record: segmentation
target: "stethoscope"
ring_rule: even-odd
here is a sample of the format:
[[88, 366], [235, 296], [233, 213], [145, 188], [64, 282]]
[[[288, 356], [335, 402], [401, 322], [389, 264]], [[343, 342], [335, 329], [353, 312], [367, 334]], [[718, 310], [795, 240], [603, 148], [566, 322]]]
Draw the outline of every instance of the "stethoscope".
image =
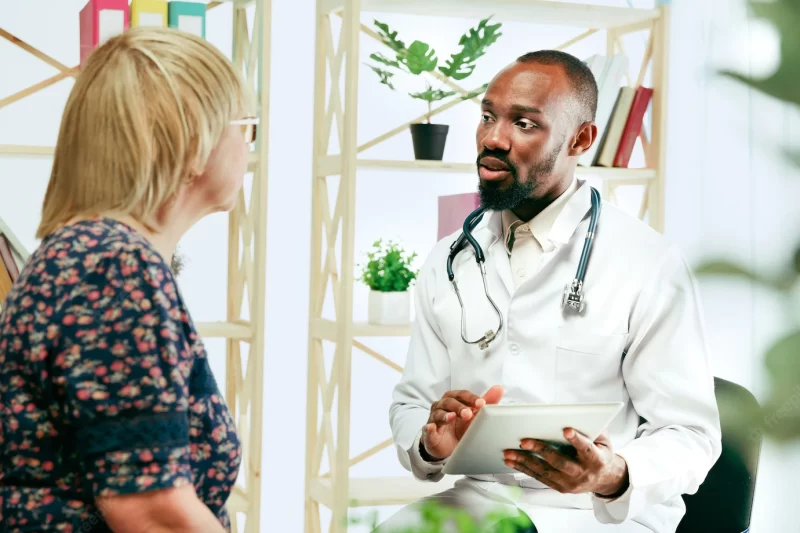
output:
[[[481, 350], [488, 348], [489, 344], [496, 338], [503, 326], [503, 315], [489, 293], [486, 277], [485, 258], [482, 248], [472, 235], [472, 230], [480, 223], [486, 210], [486, 206], [481, 206], [466, 217], [462, 227], [462, 232], [458, 239], [451, 245], [447, 261], [447, 273], [455, 291], [461, 308], [461, 336], [463, 341], [468, 344], [478, 344]], [[468, 242], [473, 248], [476, 262], [480, 268], [486, 297], [494, 309], [499, 322], [496, 330], [489, 330], [479, 339], [471, 341], [466, 338], [466, 313], [453, 270], [453, 261], [460, 251], [465, 247]], [[600, 193], [592, 186], [591, 191], [591, 213], [589, 225], [575, 277], [571, 283], [566, 285], [561, 303], [562, 310], [575, 310], [580, 314], [584, 311], [586, 303], [583, 291], [584, 280], [594, 238], [595, 231], [601, 208]]]

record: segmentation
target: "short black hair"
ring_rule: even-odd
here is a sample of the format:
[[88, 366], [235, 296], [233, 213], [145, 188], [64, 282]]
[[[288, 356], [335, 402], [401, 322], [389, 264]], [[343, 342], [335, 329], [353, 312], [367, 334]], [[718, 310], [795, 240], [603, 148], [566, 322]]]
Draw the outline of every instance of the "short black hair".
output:
[[562, 67], [567, 75], [575, 92], [581, 111], [580, 122], [594, 121], [596, 117], [598, 94], [597, 82], [591, 70], [583, 61], [568, 53], [556, 50], [541, 50], [527, 53], [519, 57], [516, 61], [524, 63], [536, 63], [546, 65], [558, 65]]

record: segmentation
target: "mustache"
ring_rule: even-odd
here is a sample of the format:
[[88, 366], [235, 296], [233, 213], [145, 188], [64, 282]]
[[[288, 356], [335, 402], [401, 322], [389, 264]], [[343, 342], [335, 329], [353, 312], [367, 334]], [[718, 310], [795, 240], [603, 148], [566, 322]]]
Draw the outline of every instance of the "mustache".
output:
[[480, 165], [480, 161], [485, 157], [492, 157], [504, 163], [508, 168], [509, 173], [516, 179], [517, 173], [517, 168], [513, 163], [509, 161], [507, 152], [495, 151], [487, 149], [484, 149], [478, 156], [476, 160], [476, 165]]

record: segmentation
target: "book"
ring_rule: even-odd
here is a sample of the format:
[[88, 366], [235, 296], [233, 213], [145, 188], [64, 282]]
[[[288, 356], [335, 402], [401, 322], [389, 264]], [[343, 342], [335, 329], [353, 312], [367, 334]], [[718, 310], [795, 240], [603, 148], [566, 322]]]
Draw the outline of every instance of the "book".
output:
[[28, 259], [30, 254], [29, 253], [1, 217], [0, 218], [0, 234], [4, 235], [10, 246], [14, 258], [20, 270], [21, 270], [22, 266]]
[[13, 282], [7, 269], [0, 263], [0, 309], [13, 285]]
[[621, 87], [608, 127], [604, 136], [601, 140], [598, 156], [596, 162], [596, 166], [611, 167], [614, 165], [615, 158], [623, 132], [625, 128], [636, 93], [636, 89], [629, 87]]
[[608, 127], [624, 76], [628, 69], [628, 57], [622, 54], [617, 54], [600, 60], [599, 57], [592, 56], [587, 63], [595, 77], [598, 88], [598, 100], [595, 121], [597, 128], [597, 137], [589, 150], [583, 154], [579, 160], [579, 164], [583, 166], [592, 166], [596, 164], [599, 147]]
[[619, 144], [614, 161], [614, 167], [623, 168], [627, 169], [635, 143], [641, 132], [644, 116], [652, 98], [653, 93], [653, 89], [641, 86], [639, 86], [636, 91], [626, 123]]
[[4, 269], [9, 275], [12, 282], [19, 276], [19, 266], [9, 240], [4, 234], [0, 233], [0, 268]]

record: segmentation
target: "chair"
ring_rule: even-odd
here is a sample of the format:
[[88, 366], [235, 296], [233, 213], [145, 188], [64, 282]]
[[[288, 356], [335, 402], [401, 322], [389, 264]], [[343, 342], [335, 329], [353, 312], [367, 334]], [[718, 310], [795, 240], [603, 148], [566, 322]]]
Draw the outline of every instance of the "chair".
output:
[[683, 496], [686, 507], [686, 513], [675, 533], [715, 532], [724, 533], [745, 533], [749, 531], [762, 438], [761, 427], [744, 427], [739, 421], [744, 419], [744, 413], [755, 414], [760, 412], [760, 407], [754, 396], [743, 386], [715, 377], [715, 393], [720, 413], [722, 441], [722, 450], [720, 456], [695, 494]]

